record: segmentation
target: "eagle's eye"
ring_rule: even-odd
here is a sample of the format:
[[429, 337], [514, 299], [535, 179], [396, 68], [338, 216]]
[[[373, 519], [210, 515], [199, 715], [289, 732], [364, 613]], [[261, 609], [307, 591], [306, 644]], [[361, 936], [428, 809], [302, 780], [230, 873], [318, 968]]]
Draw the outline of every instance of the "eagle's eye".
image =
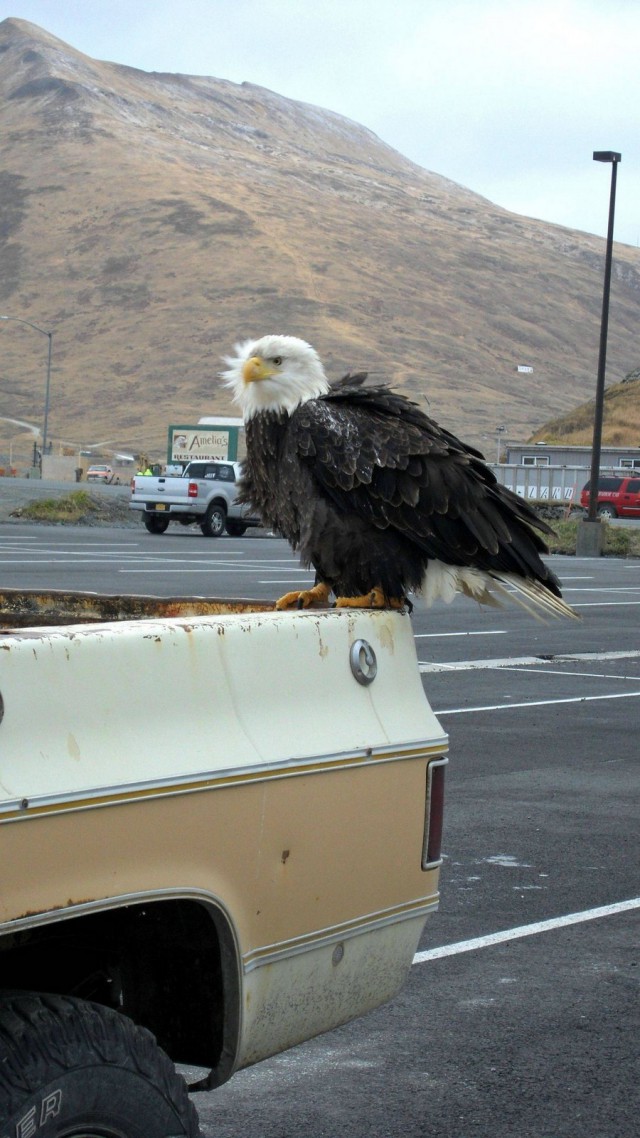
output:
[[282, 363], [283, 362], [283, 358], [279, 356], [275, 356], [277, 357], [273, 357], [272, 361], [274, 365], [279, 367]]

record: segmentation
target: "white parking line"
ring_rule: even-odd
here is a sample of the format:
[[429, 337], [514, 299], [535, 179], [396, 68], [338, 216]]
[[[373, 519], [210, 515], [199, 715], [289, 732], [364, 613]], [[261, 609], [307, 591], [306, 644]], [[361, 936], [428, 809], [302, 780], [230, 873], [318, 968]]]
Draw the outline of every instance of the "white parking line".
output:
[[[555, 555], [548, 563], [557, 565], [563, 562], [574, 567], [582, 567], [583, 562], [585, 569], [591, 562], [591, 558], [579, 557], [572, 555]], [[628, 566], [624, 563], [616, 563], [617, 559], [612, 558], [607, 568], [616, 569], [620, 568], [624, 569]], [[628, 567], [633, 568], [637, 568], [639, 559], [635, 558], [635, 562], [631, 561]]]
[[24, 544], [22, 541], [18, 544], [10, 544], [3, 538], [0, 542], [0, 548], [5, 549], [9, 548], [13, 551], [18, 552], [27, 552], [32, 553], [47, 552], [53, 547], [57, 553], [80, 551], [85, 547], [90, 550], [98, 550], [103, 549], [112, 550], [116, 552], [120, 550], [134, 550], [131, 554], [133, 557], [135, 550], [131, 543], [93, 542], [81, 542], [75, 543], [66, 547], [63, 545], [56, 545], [52, 547], [49, 543], [37, 547], [27, 546], [24, 550], [20, 547]]
[[[82, 560], [70, 558], [68, 555], [63, 558], [34, 559], [33, 557], [23, 561], [16, 559], [0, 560], [0, 565], [15, 566], [25, 565], [35, 568], [53, 565], [61, 565], [79, 569], [87, 566], [98, 565], [110, 565], [117, 561], [122, 560], [122, 556], [117, 557], [94, 557], [87, 554], [82, 554]], [[135, 561], [139, 563], [139, 557], [135, 557]]]
[[589, 602], [572, 602], [572, 608], [593, 607], [603, 607], [628, 606], [640, 605], [640, 601], [631, 600], [629, 601], [617, 601], [609, 602], [605, 601]]
[[510, 670], [522, 673], [541, 675], [564, 676], [575, 678], [593, 678], [602, 680], [606, 679], [625, 680], [636, 682], [639, 677], [635, 675], [623, 675], [605, 672], [594, 672], [572, 671], [554, 668], [538, 667], [518, 667]]
[[427, 961], [474, 950], [542, 933], [640, 908], [640, 897], [632, 899], [521, 926], [480, 937], [420, 952], [413, 957], [413, 965], [423, 963]]
[[602, 587], [598, 586], [576, 587], [563, 588], [563, 592], [591, 592], [603, 592], [609, 595], [613, 593], [621, 593], [636, 592], [640, 591], [640, 586], [633, 586]]
[[[172, 568], [168, 566], [160, 568], [151, 568], [147, 566], [143, 568], [121, 568], [117, 572], [127, 575], [134, 575], [139, 574], [146, 575], [157, 573], [169, 575], [174, 574], [182, 575], [198, 573], [221, 574], [228, 574], [230, 569], [234, 568], [233, 562], [228, 566], [204, 566], [191, 568], [183, 567]], [[263, 565], [249, 566], [244, 563], [241, 567], [243, 572], [247, 574], [254, 574], [269, 571], [268, 567]], [[258, 583], [272, 584], [278, 582], [272, 578]], [[285, 570], [281, 568], [272, 570], [274, 572], [281, 572]], [[304, 578], [305, 584], [313, 578]]]
[[423, 673], [443, 672], [473, 670], [491, 670], [504, 668], [531, 667], [535, 665], [539, 667], [545, 667], [551, 663], [566, 664], [576, 662], [594, 664], [600, 662], [615, 660], [640, 658], [640, 650], [630, 650], [625, 650], [595, 653], [562, 653], [551, 657], [529, 656], [521, 657], [493, 658], [442, 663], [419, 662], [419, 670]]
[[484, 630], [480, 631], [465, 631], [459, 632], [437, 633], [414, 634], [414, 639], [430, 638], [441, 639], [439, 638], [459, 637], [482, 636], [503, 635], [507, 635], [507, 630]]
[[478, 706], [455, 709], [444, 709], [434, 710], [434, 714], [438, 717], [448, 715], [528, 708], [575, 703], [582, 703], [640, 697], [640, 691], [632, 691], [630, 692], [605, 694], [592, 696], [581, 696], [546, 700], [517, 702], [495, 705]]
[[263, 585], [291, 585], [302, 588], [308, 588], [313, 582], [313, 578], [301, 579], [271, 579], [260, 580], [256, 583]]

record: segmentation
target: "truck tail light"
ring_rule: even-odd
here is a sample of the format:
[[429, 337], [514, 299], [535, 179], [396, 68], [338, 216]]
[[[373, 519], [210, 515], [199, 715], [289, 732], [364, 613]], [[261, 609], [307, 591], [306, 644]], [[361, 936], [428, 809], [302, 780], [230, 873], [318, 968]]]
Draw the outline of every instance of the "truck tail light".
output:
[[443, 825], [444, 791], [445, 768], [448, 762], [447, 757], [441, 757], [428, 763], [426, 774], [426, 793], [425, 824], [422, 859], [422, 870], [428, 870], [438, 866], [442, 863], [441, 849]]
[[198, 498], [198, 483], [194, 481], [190, 481], [188, 487], [188, 498]]

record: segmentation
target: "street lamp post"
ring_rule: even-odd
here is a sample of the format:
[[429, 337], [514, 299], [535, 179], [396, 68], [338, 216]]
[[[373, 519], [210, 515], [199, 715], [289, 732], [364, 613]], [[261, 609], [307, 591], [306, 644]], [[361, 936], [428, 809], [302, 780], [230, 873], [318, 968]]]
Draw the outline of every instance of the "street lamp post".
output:
[[[596, 390], [588, 509], [585, 524], [578, 531], [578, 550], [579, 554], [599, 556], [602, 551], [602, 529], [598, 521], [597, 508], [601, 453], [608, 326], [616, 191], [617, 167], [621, 159], [621, 153], [610, 151], [597, 151], [593, 153], [593, 161], [612, 163], [611, 182], [603, 293], [598, 368]], [[590, 524], [598, 522], [597, 526]]]
[[[28, 326], [47, 337], [48, 341], [47, 366], [46, 375], [45, 399], [43, 429], [42, 434], [42, 457], [46, 453], [46, 449], [48, 437], [48, 422], [50, 398], [50, 387], [53, 331], [47, 331], [35, 324], [25, 319], [6, 315], [0, 315], [1, 320], [18, 322]], [[42, 458], [41, 460], [41, 470], [42, 468]]]

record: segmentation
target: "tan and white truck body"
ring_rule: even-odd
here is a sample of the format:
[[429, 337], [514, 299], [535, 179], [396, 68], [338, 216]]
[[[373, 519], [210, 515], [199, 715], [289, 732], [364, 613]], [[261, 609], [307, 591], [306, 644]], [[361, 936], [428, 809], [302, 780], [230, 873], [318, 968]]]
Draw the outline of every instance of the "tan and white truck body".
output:
[[248, 602], [140, 601], [47, 594], [46, 598], [2, 597], [5, 621], [32, 627], [6, 627], [0, 634], [0, 987], [79, 993], [117, 1008], [153, 1031], [173, 1060], [210, 1067], [209, 1087], [238, 1069], [366, 1012], [393, 996], [406, 978], [426, 918], [437, 907], [443, 769], [448, 742], [422, 691], [409, 616], [385, 611], [274, 612]]

